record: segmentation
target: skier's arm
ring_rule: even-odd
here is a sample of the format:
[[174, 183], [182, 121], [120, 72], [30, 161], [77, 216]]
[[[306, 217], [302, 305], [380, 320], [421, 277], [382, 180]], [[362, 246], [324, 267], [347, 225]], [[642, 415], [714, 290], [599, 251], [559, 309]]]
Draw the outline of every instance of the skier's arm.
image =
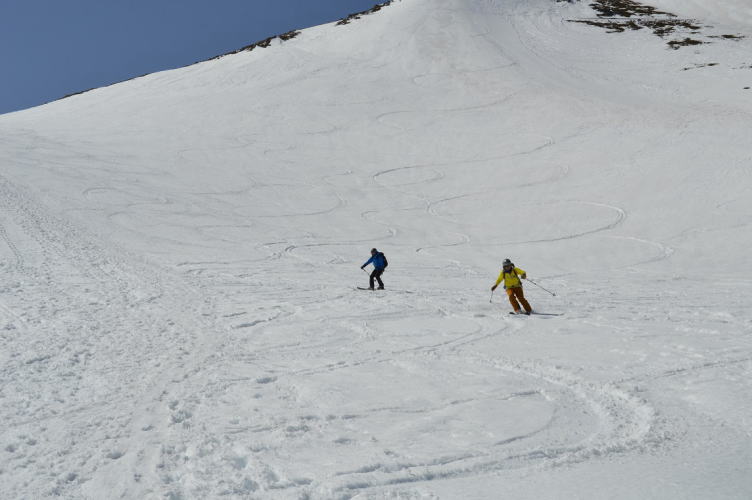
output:
[[492, 290], [495, 290], [504, 278], [504, 272], [502, 271], [499, 276], [497, 280], [492, 288]]
[[374, 257], [371, 257], [369, 260], [364, 263], [361, 267], [361, 269], [363, 269], [368, 265], [372, 263], [374, 259]]
[[526, 272], [523, 270], [519, 268], [515, 268], [515, 271], [521, 279], [526, 279]]

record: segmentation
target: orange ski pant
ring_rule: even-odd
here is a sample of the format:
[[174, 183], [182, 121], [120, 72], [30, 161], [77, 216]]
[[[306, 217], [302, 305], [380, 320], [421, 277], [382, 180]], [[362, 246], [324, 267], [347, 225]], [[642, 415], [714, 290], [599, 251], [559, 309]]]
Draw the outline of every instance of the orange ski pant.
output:
[[516, 312], [520, 310], [520, 303], [526, 312], [531, 312], [532, 309], [527, 300], [525, 299], [523, 289], [522, 287], [513, 287], [506, 290], [511, 304], [513, 308]]

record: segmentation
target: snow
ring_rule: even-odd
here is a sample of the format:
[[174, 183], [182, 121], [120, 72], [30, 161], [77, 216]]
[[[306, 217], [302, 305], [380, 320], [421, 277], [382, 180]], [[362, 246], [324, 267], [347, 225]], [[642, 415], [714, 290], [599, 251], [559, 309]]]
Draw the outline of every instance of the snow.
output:
[[752, 5], [743, 0], [724, 0], [712, 2], [708, 2], [700, 0], [654, 0], [653, 4], [661, 9], [669, 11], [677, 15], [691, 17], [714, 23], [721, 23], [731, 26], [736, 25], [743, 29], [749, 29], [752, 25]]
[[[303, 30], [296, 39], [74, 96], [42, 107], [0, 117], [0, 271], [0, 476], [3, 498], [745, 498], [752, 494], [752, 325], [751, 190], [752, 36], [743, 0], [722, 3], [657, 1], [655, 6], [685, 15], [715, 14], [727, 17], [735, 32], [708, 20], [697, 37], [709, 43], [672, 50], [649, 30], [614, 33], [568, 20], [595, 17], [588, 4], [539, 0], [403, 0], [345, 26], [326, 25]], [[508, 257], [556, 297], [528, 283], [524, 292], [536, 310], [561, 316], [512, 317], [502, 290], [490, 294], [501, 260]], [[385, 292], [355, 291], [368, 280], [359, 268], [375, 245], [389, 258]]]

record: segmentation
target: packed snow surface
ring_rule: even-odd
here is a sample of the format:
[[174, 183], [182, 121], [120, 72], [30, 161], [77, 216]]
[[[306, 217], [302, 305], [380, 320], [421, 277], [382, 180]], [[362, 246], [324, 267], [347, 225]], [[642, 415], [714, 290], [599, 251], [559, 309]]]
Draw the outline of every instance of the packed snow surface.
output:
[[[752, 492], [752, 41], [748, 2], [659, 1], [663, 10], [685, 5], [690, 15], [715, 12], [729, 23], [697, 18], [701, 32], [657, 36], [647, 29], [614, 33], [577, 21], [597, 18], [589, 3], [546, 0], [403, 0], [341, 27], [334, 24], [304, 30], [294, 39], [90, 92], [0, 119], [0, 498], [314, 498], [640, 498], [751, 498]], [[512, 316], [503, 290], [489, 291], [507, 256], [542, 288], [525, 282], [526, 295], [540, 316]], [[386, 291], [361, 291], [368, 278], [359, 268], [374, 246], [387, 254]], [[672, 50], [665, 42], [686, 37], [703, 43]]]

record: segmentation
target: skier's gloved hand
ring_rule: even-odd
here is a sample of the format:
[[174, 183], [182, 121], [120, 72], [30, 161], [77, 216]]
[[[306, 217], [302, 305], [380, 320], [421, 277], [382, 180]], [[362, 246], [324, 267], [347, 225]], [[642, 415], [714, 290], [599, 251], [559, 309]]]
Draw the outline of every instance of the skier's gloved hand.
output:
[[497, 287], [497, 285], [495, 285], [491, 287], [491, 290], [494, 291], [495, 291], [495, 290]]
[[521, 276], [522, 279], [526, 279], [526, 273], [523, 273]]

